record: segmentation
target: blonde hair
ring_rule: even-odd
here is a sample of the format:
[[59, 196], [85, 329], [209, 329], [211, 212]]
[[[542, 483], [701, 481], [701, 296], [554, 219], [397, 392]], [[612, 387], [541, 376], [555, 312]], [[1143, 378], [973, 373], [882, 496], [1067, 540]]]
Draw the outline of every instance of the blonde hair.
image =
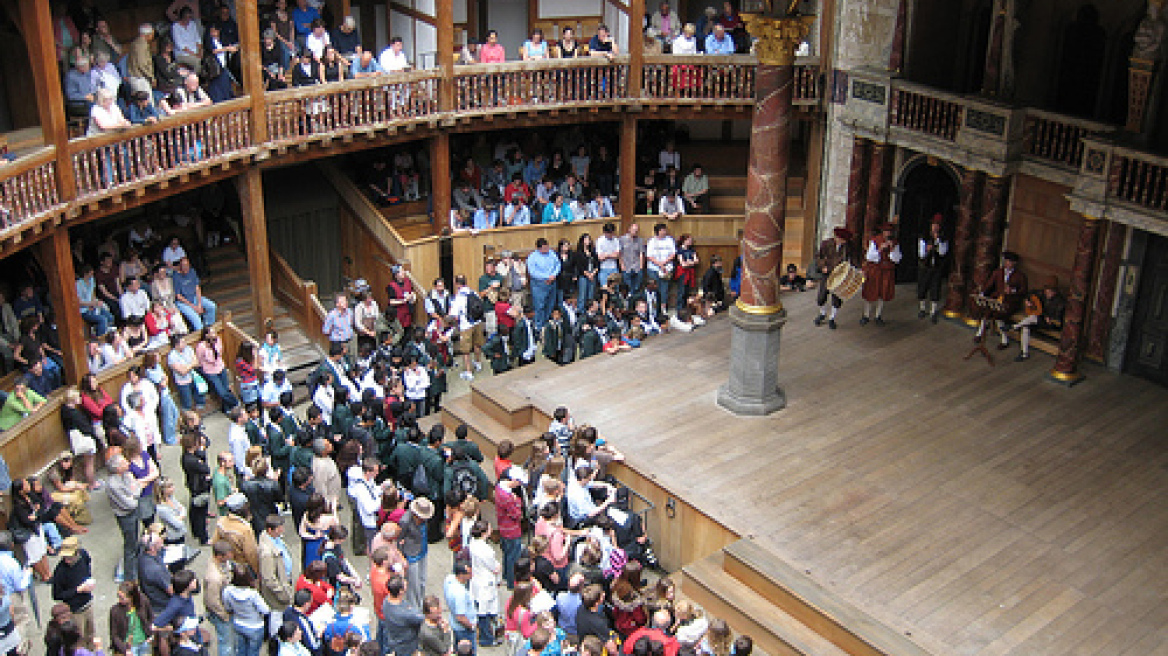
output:
[[468, 496], [462, 503], [458, 509], [467, 517], [477, 517], [479, 510], [478, 500], [473, 496]]
[[696, 26], [692, 23], [686, 23], [683, 28], [683, 32], [686, 36], [691, 37], [696, 36]]
[[175, 488], [175, 484], [173, 480], [166, 476], [162, 476], [157, 481], [154, 490], [154, 496], [156, 503], [164, 502], [167, 496], [166, 491], [168, 489], [173, 491]]
[[675, 613], [679, 622], [686, 622], [695, 620], [701, 618], [703, 614], [700, 608], [687, 599], [682, 599], [675, 604]]

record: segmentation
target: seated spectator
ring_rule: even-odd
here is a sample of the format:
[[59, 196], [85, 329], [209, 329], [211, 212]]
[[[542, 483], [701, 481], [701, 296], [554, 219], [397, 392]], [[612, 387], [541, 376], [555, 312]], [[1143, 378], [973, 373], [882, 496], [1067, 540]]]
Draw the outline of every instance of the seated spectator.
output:
[[144, 323], [149, 340], [147, 346], [148, 350], [161, 347], [168, 343], [171, 335], [185, 335], [188, 331], [183, 318], [177, 310], [170, 309], [163, 303], [157, 300], [152, 302], [150, 312], [146, 315]]
[[169, 241], [168, 245], [163, 249], [161, 256], [163, 265], [171, 268], [176, 268], [181, 260], [187, 257], [187, 253], [181, 243], [180, 239], [176, 236], [172, 236]]
[[144, 320], [150, 308], [150, 299], [139, 278], [132, 277], [125, 280], [123, 286], [124, 290], [119, 300], [122, 318], [128, 321], [133, 319]]
[[219, 30], [223, 43], [231, 45], [240, 45], [240, 35], [238, 25], [232, 16], [231, 7], [225, 2], [219, 2], [215, 16], [211, 19], [208, 29], [212, 26]]
[[43, 318], [45, 313], [45, 306], [40, 299], [35, 290], [33, 284], [26, 284], [21, 287], [19, 297], [11, 304], [16, 318], [22, 321], [27, 317], [34, 315], [39, 318]]
[[0, 287], [0, 360], [4, 374], [11, 371], [15, 368], [15, 362], [13, 356], [13, 349], [20, 335], [19, 322], [11, 304], [7, 300], [7, 291]]
[[502, 63], [506, 61], [505, 49], [498, 41], [498, 35], [496, 30], [488, 30], [486, 42], [479, 47], [479, 62], [484, 64], [489, 63]]
[[523, 61], [540, 60], [548, 58], [549, 54], [549, 48], [548, 44], [543, 38], [543, 34], [542, 29], [536, 27], [531, 34], [530, 39], [523, 44], [520, 49], [521, 58]]
[[91, 107], [96, 101], [96, 89], [94, 85], [90, 61], [88, 57], [79, 57], [66, 73], [64, 84], [64, 94], [69, 114], [73, 116], [89, 116]]
[[32, 314], [21, 319], [21, 335], [14, 351], [14, 361], [20, 366], [23, 371], [28, 371], [35, 363], [40, 362], [46, 371], [55, 377], [58, 386], [61, 380], [61, 368], [58, 360], [61, 356], [61, 352], [53, 346], [43, 342], [39, 336], [42, 322], [40, 315]]
[[134, 91], [131, 95], [131, 100], [128, 110], [128, 119], [132, 125], [144, 125], [157, 123], [162, 117], [160, 110], [151, 101], [151, 94], [147, 91]]
[[570, 166], [577, 179], [584, 183], [588, 183], [590, 172], [590, 165], [591, 159], [588, 153], [588, 146], [582, 143], [578, 148], [576, 154], [570, 157]]
[[659, 171], [665, 173], [671, 165], [677, 170], [681, 170], [681, 157], [673, 141], [667, 141], [663, 149], [658, 154]]
[[271, 91], [284, 89], [288, 87], [287, 69], [288, 57], [286, 51], [276, 40], [276, 32], [270, 28], [264, 31], [261, 43], [261, 72], [264, 80], [265, 90]]
[[0, 411], [0, 431], [9, 429], [45, 404], [45, 398], [36, 392], [29, 389], [24, 380], [18, 380], [15, 384], [13, 390], [8, 395]]
[[411, 66], [404, 52], [404, 46], [401, 38], [396, 36], [391, 39], [390, 43], [382, 52], [379, 57], [379, 63], [382, 69], [387, 73], [396, 72], [401, 72], [410, 70]]
[[503, 200], [507, 203], [511, 203], [516, 195], [519, 195], [529, 199], [532, 195], [532, 190], [524, 181], [521, 173], [517, 172], [511, 176], [511, 181], [503, 188]]
[[531, 224], [531, 212], [526, 203], [526, 197], [520, 194], [514, 196], [510, 202], [505, 206], [503, 214], [503, 226], [525, 226]]
[[659, 212], [662, 217], [668, 220], [675, 220], [685, 214], [684, 202], [682, 201], [676, 188], [672, 188], [667, 190], [660, 200], [659, 205]]
[[76, 288], [80, 303], [82, 317], [88, 322], [94, 324], [94, 332], [99, 336], [104, 336], [115, 319], [105, 303], [97, 297], [96, 283], [93, 267], [89, 265], [84, 265], [81, 270], [81, 276], [76, 283]]
[[171, 25], [171, 37], [174, 47], [174, 57], [176, 61], [184, 65], [196, 73], [201, 72], [201, 61], [203, 54], [203, 43], [200, 25], [195, 19], [193, 10], [188, 6], [184, 6], [179, 12], [178, 20]]
[[660, 3], [659, 10], [653, 13], [650, 18], [649, 25], [655, 36], [663, 46], [672, 43], [674, 39], [681, 31], [681, 26], [680, 21], [677, 15], [672, 13], [670, 4], [667, 0]]
[[353, 16], [348, 15], [343, 18], [341, 25], [331, 34], [331, 42], [341, 56], [351, 63], [359, 55], [363, 54], [360, 37], [357, 31], [357, 24]]
[[505, 173], [504, 163], [500, 160], [494, 160], [489, 168], [483, 172], [482, 189], [483, 193], [496, 199], [503, 199], [503, 193], [508, 182]]
[[292, 62], [292, 85], [295, 87], [309, 86], [324, 83], [323, 70], [319, 62], [314, 56], [312, 52], [305, 48], [301, 53], [299, 60]]
[[570, 223], [574, 221], [575, 217], [570, 208], [565, 202], [564, 196], [556, 192], [552, 197], [550, 203], [544, 206], [542, 214], [542, 219], [541, 223], [546, 224], [562, 222], [566, 223]]
[[598, 194], [594, 191], [590, 193], [590, 197], [587, 203], [587, 207], [586, 218], [609, 218], [615, 216], [613, 207], [610, 199], [606, 196]]
[[690, 173], [685, 178], [681, 186], [682, 193], [687, 206], [692, 213], [707, 213], [709, 209], [709, 180], [700, 164], [695, 163]]
[[313, 22], [321, 19], [320, 13], [316, 6], [311, 6], [307, 0], [297, 0], [295, 8], [291, 10], [290, 17], [293, 24], [296, 41], [297, 50], [303, 49], [306, 44], [306, 40], [312, 31]]
[[528, 185], [532, 187], [543, 184], [548, 172], [548, 164], [542, 153], [538, 153], [528, 161], [523, 169], [523, 181]]
[[106, 304], [107, 308], [121, 319], [120, 301], [123, 290], [119, 267], [114, 264], [114, 254], [103, 251], [98, 268], [95, 272], [96, 292], [97, 298]]
[[797, 265], [793, 263], [787, 265], [786, 272], [780, 279], [780, 289], [788, 291], [797, 291], [801, 292], [806, 291], [807, 282], [805, 278], [799, 274]]
[[202, 295], [199, 276], [190, 265], [189, 258], [183, 257], [179, 262], [177, 269], [172, 272], [171, 276], [175, 291], [177, 305], [191, 330], [196, 331], [215, 323], [217, 305], [209, 299]]
[[110, 331], [105, 335], [101, 349], [101, 353], [104, 364], [108, 367], [116, 365], [133, 357], [133, 352], [127, 344], [121, 331], [115, 329]]
[[579, 44], [575, 37], [575, 33], [572, 27], [565, 26], [561, 30], [561, 37], [553, 49], [553, 56], [560, 58], [574, 58], [583, 54]]
[[714, 24], [713, 32], [706, 38], [705, 45], [705, 51], [707, 55], [731, 55], [735, 54], [736, 48], [735, 42], [733, 38], [721, 23]]
[[193, 73], [188, 73], [183, 79], [183, 84], [172, 93], [166, 100], [170, 113], [177, 113], [211, 105], [213, 100], [199, 85], [199, 76]]
[[595, 57], [604, 57], [610, 60], [615, 56], [620, 54], [619, 47], [611, 35], [606, 25], [602, 24], [597, 26], [597, 33], [592, 38], [589, 43], [589, 55]]
[[147, 88], [153, 88], [157, 82], [153, 64], [152, 43], [155, 38], [155, 31], [153, 25], [149, 23], [142, 23], [138, 29], [138, 34], [130, 44], [125, 64], [127, 77], [127, 81], [131, 83], [140, 82], [144, 83]]
[[87, 136], [94, 136], [104, 133], [129, 128], [132, 124], [124, 116], [115, 101], [116, 97], [115, 93], [108, 89], [97, 89], [96, 94], [96, 100], [91, 109]]
[[45, 371], [44, 365], [43, 361], [33, 363], [23, 376], [22, 379], [30, 389], [43, 397], [46, 397], [61, 383]]
[[468, 211], [473, 216], [476, 211], [484, 208], [484, 202], [482, 196], [472, 185], [472, 184], [464, 179], [460, 181], [452, 196], [453, 208], [459, 211]]
[[640, 215], [655, 215], [659, 214], [659, 205], [660, 199], [658, 196], [655, 188], [647, 188], [638, 198], [635, 207], [635, 214]]
[[321, 60], [321, 67], [325, 82], [329, 83], [342, 81], [347, 78], [348, 68], [348, 64], [338, 53], [332, 45], [326, 45]]
[[566, 202], [574, 202], [580, 200], [584, 192], [584, 186], [578, 179], [574, 173], [569, 172], [564, 178], [558, 189], [559, 193], [564, 197]]
[[698, 51], [698, 40], [696, 36], [696, 28], [693, 23], [687, 23], [672, 42], [672, 54], [677, 55], [696, 55]]
[[350, 69], [350, 76], [358, 79], [378, 75], [384, 72], [379, 63], [374, 57], [372, 50], [363, 50], [359, 55], [354, 57]]
[[323, 20], [318, 18], [311, 23], [311, 32], [306, 36], [305, 43], [305, 48], [311, 51], [316, 59], [319, 60], [323, 59], [324, 48], [331, 44], [331, 38], [325, 27]]
[[213, 24], [207, 28], [207, 34], [204, 43], [204, 50], [218, 65], [218, 72], [211, 70], [202, 71], [209, 79], [207, 85], [207, 93], [212, 102], [223, 102], [233, 97], [232, 84], [233, 80], [230, 71], [240, 45], [227, 42], [224, 38], [217, 24]]
[[107, 89], [113, 92], [116, 98], [123, 80], [116, 66], [110, 60], [110, 56], [108, 52], [100, 52], [95, 55], [91, 73], [93, 81], [93, 85], [95, 89]]

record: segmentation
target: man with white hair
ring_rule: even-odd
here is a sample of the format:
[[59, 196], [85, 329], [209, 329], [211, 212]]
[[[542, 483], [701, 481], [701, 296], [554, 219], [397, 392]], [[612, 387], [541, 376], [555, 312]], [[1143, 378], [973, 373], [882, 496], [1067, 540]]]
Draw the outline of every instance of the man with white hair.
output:
[[[123, 542], [122, 574], [129, 580], [136, 580], [138, 573], [138, 542], [140, 526], [138, 503], [142, 486], [129, 470], [129, 463], [122, 455], [114, 455], [107, 464], [110, 474], [106, 482], [106, 490], [108, 499], [122, 534]], [[121, 576], [115, 579], [120, 582]]]
[[334, 30], [331, 36], [332, 44], [339, 54], [349, 62], [355, 61], [356, 57], [363, 53], [359, 35], [357, 31], [357, 23], [353, 16], [347, 14], [338, 28]]
[[95, 89], [108, 89], [116, 94], [122, 82], [122, 78], [116, 67], [110, 60], [110, 56], [108, 52], [102, 51], [95, 55], [91, 73], [93, 84]]
[[132, 85], [137, 80], [144, 80], [149, 88], [153, 88], [156, 79], [151, 50], [151, 44], [155, 36], [154, 27], [149, 23], [142, 23], [139, 27], [137, 37], [131, 42], [126, 62], [126, 73]]
[[205, 91], [199, 86], [199, 77], [194, 73], [188, 73], [184, 79], [183, 86], [176, 90], [175, 94], [180, 100], [180, 104], [176, 107], [171, 108], [173, 112], [185, 111], [211, 105], [212, 101]]

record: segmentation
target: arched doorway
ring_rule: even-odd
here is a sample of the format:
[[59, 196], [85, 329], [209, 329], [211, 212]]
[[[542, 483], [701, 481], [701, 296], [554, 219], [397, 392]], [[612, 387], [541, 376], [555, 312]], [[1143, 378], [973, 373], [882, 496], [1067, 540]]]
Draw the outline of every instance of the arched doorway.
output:
[[950, 166], [928, 157], [920, 156], [907, 162], [900, 176], [899, 225], [898, 232], [903, 258], [897, 269], [897, 283], [915, 282], [917, 278], [918, 262], [917, 240], [929, 233], [932, 217], [939, 212], [944, 218], [943, 233], [951, 238], [954, 231], [959, 194], [958, 181]]

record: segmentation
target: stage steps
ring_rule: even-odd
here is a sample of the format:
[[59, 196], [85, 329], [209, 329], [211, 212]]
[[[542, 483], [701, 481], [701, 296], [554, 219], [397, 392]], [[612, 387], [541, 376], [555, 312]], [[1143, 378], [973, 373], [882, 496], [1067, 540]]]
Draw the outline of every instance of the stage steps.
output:
[[[497, 451], [496, 445], [504, 439], [510, 440], [516, 449], [512, 457], [515, 462], [524, 462], [530, 453], [530, 445], [541, 437], [547, 428], [546, 421], [532, 406], [530, 400], [509, 390], [504, 377], [491, 377], [473, 382], [469, 394], [442, 402], [441, 422], [451, 431], [464, 422], [469, 428], [469, 438], [479, 445], [486, 458], [493, 458]], [[542, 360], [522, 368], [522, 375], [538, 377], [540, 370], [557, 368], [555, 364]]]
[[793, 654], [805, 656], [930, 656], [927, 652], [905, 636], [882, 624], [821, 586], [808, 575], [792, 567], [748, 538], [731, 543], [720, 552], [684, 567], [682, 571], [681, 592], [704, 607], [708, 614], [726, 620], [735, 631], [750, 634], [757, 646], [769, 654]]
[[[239, 246], [232, 244], [209, 250], [206, 255], [206, 260], [212, 264], [211, 274], [202, 284], [205, 295], [217, 304], [219, 315], [230, 310], [232, 324], [257, 341], [263, 341], [267, 327], [255, 314], [251, 297], [252, 286], [245, 256]], [[289, 378], [292, 383], [298, 401], [307, 398], [307, 387], [303, 384], [324, 355], [316, 344], [301, 328], [277, 300], [270, 325], [277, 331]], [[229, 361], [233, 363], [235, 354], [230, 354]]]

